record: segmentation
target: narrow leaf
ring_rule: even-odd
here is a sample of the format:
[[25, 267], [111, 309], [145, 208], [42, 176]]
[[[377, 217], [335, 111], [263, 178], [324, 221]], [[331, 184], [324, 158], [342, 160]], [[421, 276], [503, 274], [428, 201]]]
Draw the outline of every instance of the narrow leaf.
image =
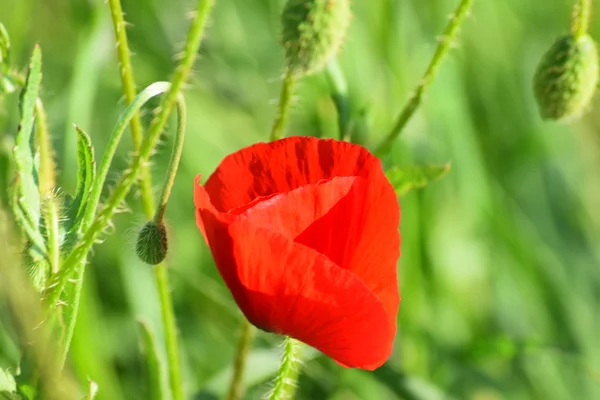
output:
[[21, 119], [13, 153], [15, 158], [17, 177], [15, 185], [17, 203], [21, 210], [21, 215], [17, 215], [19, 224], [26, 230], [34, 230], [39, 232], [40, 208], [40, 198], [37, 180], [37, 168], [34, 161], [34, 154], [32, 150], [32, 134], [34, 126], [35, 111], [35, 105], [38, 95], [41, 82], [41, 49], [36, 45], [31, 60], [25, 88], [22, 94], [20, 106]]
[[432, 182], [441, 178], [449, 173], [451, 167], [449, 163], [445, 165], [429, 165], [419, 166], [397, 167], [392, 168], [385, 172], [387, 176], [399, 197], [404, 195], [412, 190], [423, 188]]
[[74, 198], [69, 205], [70, 223], [72, 224], [69, 228], [67, 233], [69, 237], [68, 240], [71, 244], [76, 241], [79, 234], [88, 203], [87, 201], [96, 173], [96, 167], [94, 149], [89, 135], [79, 127], [75, 126], [77, 133], [77, 147], [78, 167], [76, 193]]
[[9, 372], [2, 369], [0, 369], [0, 393], [7, 392], [16, 392], [17, 388], [16, 386], [16, 382], [13, 376]]
[[143, 341], [147, 359], [149, 390], [152, 400], [163, 400], [168, 398], [166, 394], [166, 367], [162, 361], [159, 354], [157, 342], [154, 332], [152, 331], [147, 323], [143, 321], [138, 321], [141, 327]]

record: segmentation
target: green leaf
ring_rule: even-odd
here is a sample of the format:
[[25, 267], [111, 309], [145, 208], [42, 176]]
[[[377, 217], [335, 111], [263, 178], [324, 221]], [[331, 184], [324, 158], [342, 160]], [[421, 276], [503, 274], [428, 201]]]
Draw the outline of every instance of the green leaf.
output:
[[397, 167], [392, 168], [385, 172], [387, 176], [399, 197], [404, 195], [412, 190], [423, 188], [432, 182], [439, 179], [448, 174], [451, 168], [450, 164], [444, 165], [429, 165], [419, 166]]
[[8, 372], [2, 369], [0, 369], [0, 393], [7, 392], [16, 392], [17, 388], [16, 386], [16, 382], [13, 376]]
[[77, 144], [78, 166], [76, 193], [68, 206], [69, 210], [69, 219], [70, 225], [67, 232], [69, 244], [74, 244], [80, 233], [81, 227], [88, 203], [88, 197], [90, 193], [92, 185], [96, 175], [96, 167], [94, 149], [89, 135], [79, 127], [75, 126], [77, 133]]
[[[35, 117], [35, 105], [38, 95], [41, 82], [41, 50], [37, 45], [33, 51], [25, 88], [22, 93], [20, 106], [21, 118], [15, 146], [13, 152], [17, 176], [15, 185], [16, 203], [14, 208], [18, 207], [21, 211], [15, 213], [19, 224], [29, 235], [30, 231], [39, 233], [40, 219], [40, 198], [37, 180], [37, 169], [32, 148], [32, 135]], [[32, 241], [41, 246], [43, 242], [38, 243], [37, 237], [31, 237]]]
[[40, 220], [41, 212], [41, 203], [38, 185], [38, 166], [33, 150], [32, 138], [35, 124], [35, 107], [40, 88], [42, 76], [41, 68], [42, 58], [40, 46], [35, 45], [31, 59], [25, 86], [21, 93], [19, 106], [21, 117], [15, 146], [13, 152], [15, 162], [16, 176], [11, 205], [17, 223], [26, 237], [28, 244], [26, 248], [26, 261], [35, 287], [39, 290], [43, 290], [48, 269], [45, 241], [41, 229], [43, 225]]
[[152, 400], [163, 400], [168, 398], [166, 387], [166, 367], [164, 363], [161, 359], [159, 353], [157, 341], [154, 333], [146, 322], [142, 321], [138, 321], [141, 327], [143, 341], [146, 354], [148, 373], [148, 385]]

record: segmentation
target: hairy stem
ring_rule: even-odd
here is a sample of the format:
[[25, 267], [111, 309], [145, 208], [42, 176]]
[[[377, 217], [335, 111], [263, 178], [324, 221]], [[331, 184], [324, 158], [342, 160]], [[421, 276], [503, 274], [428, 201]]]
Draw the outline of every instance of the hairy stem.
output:
[[424, 94], [426, 90], [432, 82], [445, 57], [448, 53], [453, 43], [458, 36], [459, 30], [470, 10], [474, 0], [462, 0], [455, 12], [451, 17], [432, 59], [425, 73], [401, 113], [392, 129], [384, 140], [375, 150], [375, 154], [381, 157], [390, 150], [393, 143], [401, 133], [420, 105]]
[[163, 324], [167, 351], [167, 358], [170, 387], [173, 399], [184, 399], [180, 362], [177, 326], [173, 307], [168, 278], [168, 270], [164, 263], [154, 268], [154, 274], [158, 289]]
[[[199, 0], [195, 12], [194, 18], [190, 26], [184, 47], [182, 60], [178, 66], [172, 79], [170, 89], [164, 97], [160, 105], [158, 115], [152, 122], [148, 130], [148, 136], [156, 135], [163, 130], [173, 109], [183, 85], [188, 79], [197, 56], [198, 50], [203, 37], [208, 17], [215, 4], [215, 0]], [[155, 267], [155, 276], [160, 298], [162, 320], [164, 328], [168, 363], [169, 363], [169, 379], [173, 400], [184, 400], [184, 391], [181, 370], [176, 321], [174, 314], [166, 265], [162, 263]], [[162, 214], [166, 206], [165, 197], [169, 195], [170, 187], [166, 194], [164, 189], [161, 198], [160, 209], [155, 215]], [[149, 219], [151, 214], [146, 214]], [[167, 173], [167, 181], [170, 179]]]
[[253, 338], [255, 334], [255, 330], [251, 323], [246, 319], [244, 318], [242, 329], [237, 347], [233, 373], [228, 395], [226, 400], [238, 400], [242, 399], [244, 388], [244, 374], [248, 357], [251, 347]]
[[300, 348], [301, 344], [291, 337], [286, 337], [284, 343], [284, 349], [280, 365], [274, 384], [273, 388], [268, 398], [270, 400], [285, 400], [293, 398], [297, 387], [297, 380], [300, 370]]
[[270, 139], [272, 141], [282, 139], [285, 135], [285, 130], [292, 101], [294, 84], [294, 78], [290, 70], [287, 70], [283, 81], [274, 122], [272, 127]]
[[163, 219], [171, 192], [176, 176], [182, 153], [185, 140], [185, 130], [176, 136], [168, 165], [166, 174], [162, 189], [158, 207], [155, 212], [153, 220], [158, 224], [162, 223]]
[[[109, 197], [107, 204], [94, 220], [95, 212], [98, 206], [102, 189], [105, 183], [109, 168], [116, 151], [119, 142], [132, 116], [151, 98], [167, 91], [171, 85], [166, 82], [159, 82], [151, 85], [142, 91], [134, 100], [121, 116], [110, 138], [95, 181], [88, 199], [88, 205], [84, 217], [83, 226], [85, 234], [81, 240], [64, 261], [59, 272], [54, 277], [46, 292], [46, 307], [49, 315], [53, 315], [52, 313], [68, 280], [72, 277], [73, 272], [77, 271], [76, 283], [77, 287], [72, 306], [74, 315], [68, 323], [68, 331], [71, 331], [74, 325], [79, 296], [85, 264], [85, 260], [92, 246], [109, 222], [116, 209], [121, 203], [137, 179], [141, 165], [146, 164], [158, 139], [159, 134], [146, 137], [139, 152], [133, 158], [128, 169], [124, 172]], [[185, 119], [184, 101], [180, 98], [179, 103], [180, 114]], [[186, 121], [180, 121], [179, 129], [185, 129], [180, 125]], [[68, 351], [69, 338], [64, 352]]]
[[592, 0], [576, 0], [576, 1], [573, 7], [571, 26], [571, 31], [576, 37], [580, 37], [587, 34], [592, 10]]
[[[130, 51], [127, 37], [126, 26], [123, 16], [120, 0], [108, 0], [109, 4], [117, 48], [117, 53], [120, 65], [120, 75], [126, 101], [128, 105], [131, 104], [137, 93], [131, 62]], [[142, 206], [146, 215], [150, 215], [154, 209], [154, 205], [152, 193], [152, 178], [149, 169], [143, 165], [141, 172], [141, 178], [139, 183], [141, 191]], [[140, 117], [137, 112], [132, 118], [130, 125], [132, 139], [134, 150], [138, 150], [143, 137], [143, 130]]]

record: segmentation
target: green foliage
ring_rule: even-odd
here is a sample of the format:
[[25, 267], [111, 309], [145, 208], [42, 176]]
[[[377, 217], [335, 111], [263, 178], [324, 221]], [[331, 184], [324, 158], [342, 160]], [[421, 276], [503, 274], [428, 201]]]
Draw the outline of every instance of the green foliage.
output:
[[1, 22], [0, 24], [0, 94], [5, 93], [12, 93], [15, 89], [16, 86], [13, 80], [9, 75], [10, 67], [10, 39], [5, 27]]
[[0, 395], [7, 393], [13, 393], [17, 390], [16, 386], [16, 382], [13, 376], [7, 371], [0, 369]]
[[10, 39], [5, 27], [1, 22], [0, 24], [0, 69], [2, 73], [6, 73], [10, 64]]
[[88, 134], [79, 127], [76, 126], [77, 138], [77, 163], [78, 167], [75, 197], [67, 197], [67, 206], [69, 212], [67, 222], [69, 224], [67, 228], [67, 243], [74, 244], [81, 234], [81, 229], [88, 204], [88, 200], [96, 175], [96, 164], [94, 150], [91, 140]]
[[[549, 8], [546, 2], [508, 1], [474, 3], [473, 17], [427, 92], [426, 98], [384, 161], [386, 169], [432, 160], [452, 160], [452, 173], [419, 195], [402, 198], [402, 253], [398, 269], [402, 299], [394, 354], [386, 365], [373, 373], [345, 369], [315, 352], [306, 356], [296, 400], [447, 399], [600, 399], [597, 304], [600, 282], [598, 235], [600, 224], [596, 185], [600, 171], [596, 149], [600, 148], [592, 111], [580, 124], [541, 124], [530, 84], [537, 60], [530, 55], [544, 52], [547, 39], [564, 30], [569, 1]], [[198, 174], [208, 176], [224, 156], [244, 146], [266, 140], [278, 87], [269, 80], [281, 73], [281, 54], [277, 49], [276, 2], [218, 2], [201, 59], [195, 68], [195, 77], [185, 95], [190, 108], [187, 140], [166, 218], [175, 229], [171, 241], [169, 272], [183, 352], [182, 362], [188, 398], [213, 398], [227, 393], [240, 314], [216, 270], [194, 220], [191, 183]], [[115, 48], [110, 44], [107, 5], [103, 2], [50, 2], [43, 7], [31, 0], [0, 1], [0, 17], [12, 35], [12, 62], [23, 60], [38, 39], [44, 49], [44, 102], [50, 114], [49, 124], [60, 129], [79, 122], [90, 132], [97, 152], [104, 149], [122, 104]], [[116, 232], [95, 248], [86, 273], [80, 309], [66, 372], [76, 376], [83, 396], [91, 378], [101, 387], [96, 399], [137, 399], [149, 382], [143, 368], [148, 359], [139, 352], [140, 333], [133, 322], [142, 317], [157, 328], [162, 320], [151, 268], [144, 268], [133, 250], [136, 235], [124, 233], [137, 221], [145, 221], [135, 195], [128, 198], [132, 213], [114, 217]], [[457, 0], [353, 2], [354, 19], [339, 60], [352, 106], [349, 131], [364, 104], [370, 105], [362, 131], [371, 146], [381, 140], [430, 60], [438, 36]], [[183, 21], [189, 2], [123, 2], [128, 21], [136, 27], [128, 30], [138, 88], [170, 75], [178, 42], [185, 32]], [[339, 138], [337, 115], [322, 76], [313, 76], [298, 85], [289, 133]], [[269, 388], [279, 360], [278, 338], [259, 331], [248, 363], [246, 400], [258, 398]], [[76, 141], [59, 134], [55, 138], [60, 187], [75, 187]], [[18, 363], [16, 327], [0, 300], [0, 368]], [[16, 95], [2, 94], [0, 130], [9, 146], [19, 120]], [[108, 181], [112, 183], [130, 153], [126, 143], [118, 153]], [[166, 144], [151, 167], [160, 176], [167, 166]], [[589, 34], [597, 37], [597, 11]], [[164, 333], [156, 329], [156, 340], [161, 343]]]
[[398, 196], [402, 196], [412, 190], [417, 189], [424, 188], [432, 182], [442, 178], [450, 172], [450, 164], [442, 165], [441, 166], [435, 165], [400, 167], [395, 167], [386, 171], [387, 176], [395, 190]]
[[148, 372], [148, 386], [151, 400], [163, 400], [168, 399], [167, 395], [166, 374], [166, 365], [161, 359], [157, 340], [155, 335], [148, 323], [140, 320], [139, 325], [141, 329], [142, 342], [144, 347]]
[[351, 14], [349, 0], [287, 0], [281, 17], [282, 31], [282, 43], [285, 49], [286, 65], [293, 75], [299, 76], [312, 74], [323, 69], [329, 60], [337, 54], [345, 38], [347, 30], [350, 24]]
[[541, 115], [544, 119], [559, 120], [571, 120], [580, 116], [586, 111], [592, 99], [598, 85], [599, 69], [598, 51], [594, 41], [589, 35], [577, 36], [570, 34], [559, 38], [547, 52], [538, 66], [534, 81], [534, 89]]
[[42, 79], [41, 66], [41, 50], [39, 46], [35, 46], [30, 62], [25, 87], [21, 93], [19, 107], [21, 117], [15, 146], [13, 151], [17, 175], [13, 189], [12, 208], [16, 221], [26, 237], [28, 243], [25, 253], [25, 260], [34, 285], [39, 292], [44, 289], [49, 267], [46, 258], [46, 246], [41, 227], [41, 205], [38, 184], [38, 168], [33, 149], [33, 133], [35, 122], [35, 106], [38, 96]]

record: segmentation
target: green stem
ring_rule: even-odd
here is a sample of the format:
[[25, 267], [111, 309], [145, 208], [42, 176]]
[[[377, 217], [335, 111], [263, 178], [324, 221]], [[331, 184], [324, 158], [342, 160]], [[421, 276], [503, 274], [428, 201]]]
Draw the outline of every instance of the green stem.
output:
[[[91, 191], [88, 201], [89, 203], [84, 216], [84, 236], [67, 257], [63, 263], [61, 269], [49, 286], [46, 295], [46, 306], [50, 311], [55, 307], [66, 284], [75, 268], [83, 263], [94, 243], [107, 226], [116, 209], [122, 202], [137, 179], [141, 165], [147, 162], [159, 138], [160, 132], [154, 135], [149, 135], [145, 137], [139, 152], [133, 158], [128, 169], [124, 171], [109, 197], [106, 205], [94, 219], [95, 213], [99, 202], [101, 191], [106, 179], [110, 165], [115, 153], [118, 143], [132, 116], [136, 112], [151, 98], [167, 91], [171, 85], [166, 82], [158, 82], [149, 86], [140, 93], [122, 115], [117, 124], [109, 140], [98, 174]], [[182, 98], [178, 98], [178, 109], [185, 119], [185, 104]], [[179, 129], [185, 129], [180, 120]]]
[[248, 320], [244, 318], [242, 329], [237, 347], [233, 373], [227, 400], [239, 400], [242, 398], [244, 389], [244, 374], [249, 353], [251, 349], [252, 341], [255, 334], [255, 330], [252, 324]]
[[[120, 65], [120, 74], [125, 97], [127, 104], [131, 104], [137, 93], [136, 88], [131, 61], [126, 29], [126, 24], [124, 20], [120, 0], [108, 0], [109, 4], [117, 47], [117, 53]], [[142, 206], [146, 215], [151, 215], [154, 209], [154, 205], [152, 193], [152, 178], [149, 170], [146, 166], [142, 166], [140, 183]], [[130, 125], [132, 139], [134, 150], [139, 150], [143, 136], [143, 130], [140, 117], [137, 112], [132, 118]]]
[[285, 129], [287, 122], [292, 101], [294, 84], [294, 78], [290, 70], [287, 70], [283, 81], [275, 118], [272, 128], [270, 139], [272, 141], [282, 139], [285, 135]]
[[340, 66], [336, 59], [334, 59], [328, 64], [325, 72], [330, 86], [332, 99], [336, 107], [338, 115], [338, 122], [339, 136], [340, 140], [349, 140], [349, 132], [350, 110], [348, 98], [348, 91], [346, 81]]
[[[190, 26], [184, 47], [182, 60], [176, 69], [172, 79], [170, 89], [161, 102], [158, 115], [152, 122], [148, 130], [148, 136], [158, 135], [164, 129], [184, 83], [188, 79], [197, 56], [198, 50], [203, 37], [208, 17], [215, 4], [215, 0], [198, 0], [195, 16]], [[183, 400], [184, 398], [177, 332], [176, 320], [174, 314], [169, 286], [167, 270], [163, 263], [155, 267], [155, 276], [161, 302], [161, 308], [162, 320], [165, 332], [165, 338], [169, 368], [170, 384], [173, 400]], [[161, 201], [161, 207], [164, 211], [162, 204], [164, 197]], [[148, 218], [152, 214], [147, 214]]]
[[577, 0], [573, 7], [572, 17], [571, 28], [572, 33], [578, 38], [588, 33], [588, 31], [592, 8], [592, 0]]
[[154, 269], [155, 278], [158, 290], [161, 307], [161, 313], [165, 335], [167, 355], [169, 379], [171, 391], [174, 400], [183, 400], [184, 396], [183, 383], [180, 362], [177, 327], [170, 289], [168, 278], [168, 267], [163, 263], [156, 266]]
[[[168, 91], [170, 87], [169, 82], [156, 82], [143, 90], [127, 108], [121, 116], [110, 138], [96, 178], [91, 190], [83, 223], [84, 236], [64, 261], [58, 274], [54, 276], [53, 280], [46, 293], [46, 304], [47, 314], [53, 319], [53, 313], [67, 282], [74, 276], [74, 285], [71, 302], [68, 306], [72, 308], [66, 322], [66, 329], [60, 365], [64, 366], [74, 331], [80, 301], [86, 262], [86, 257], [99, 236], [107, 227], [115, 211], [124, 199], [137, 179], [142, 165], [146, 164], [151, 155], [152, 150], [158, 141], [158, 134], [154, 137], [149, 136], [145, 138], [139, 153], [135, 155], [129, 167], [122, 175], [110, 196], [104, 209], [96, 216], [98, 206], [102, 189], [105, 184], [109, 169], [121, 138], [131, 119], [141, 108], [148, 101], [152, 98]], [[185, 129], [185, 104], [181, 98], [179, 104], [179, 116], [178, 137]]]
[[294, 339], [286, 336], [284, 343], [284, 349], [279, 369], [275, 379], [274, 386], [268, 397], [269, 400], [276, 400], [293, 399], [297, 386], [296, 382], [300, 371], [300, 361], [299, 354], [301, 344]]
[[390, 150], [393, 143], [402, 132], [404, 128], [420, 105], [424, 94], [426, 90], [432, 82], [445, 57], [450, 50], [453, 43], [458, 35], [459, 29], [463, 23], [471, 8], [473, 0], [462, 0], [455, 12], [451, 17], [432, 59], [426, 71], [417, 87], [405, 106], [392, 129], [384, 140], [375, 150], [375, 154], [381, 157]]
[[182, 153], [185, 139], [185, 129], [181, 133], [176, 136], [175, 141], [167, 169], [167, 173], [163, 185], [158, 207], [155, 212], [153, 220], [158, 224], [162, 223], [165, 211], [176, 176]]
[[[171, 87], [168, 82], [157, 82], [150, 85], [141, 92], [127, 108], [120, 118], [110, 137], [98, 170], [97, 175], [91, 190], [83, 221], [83, 232], [88, 231], [96, 216], [97, 210], [109, 170], [122, 136], [130, 121], [146, 102], [157, 95], [167, 92]], [[141, 149], [133, 159], [139, 161]], [[153, 135], [148, 135], [145, 139], [144, 143], [148, 144], [148, 139]], [[158, 136], [159, 133], [154, 132], [154, 136]]]

